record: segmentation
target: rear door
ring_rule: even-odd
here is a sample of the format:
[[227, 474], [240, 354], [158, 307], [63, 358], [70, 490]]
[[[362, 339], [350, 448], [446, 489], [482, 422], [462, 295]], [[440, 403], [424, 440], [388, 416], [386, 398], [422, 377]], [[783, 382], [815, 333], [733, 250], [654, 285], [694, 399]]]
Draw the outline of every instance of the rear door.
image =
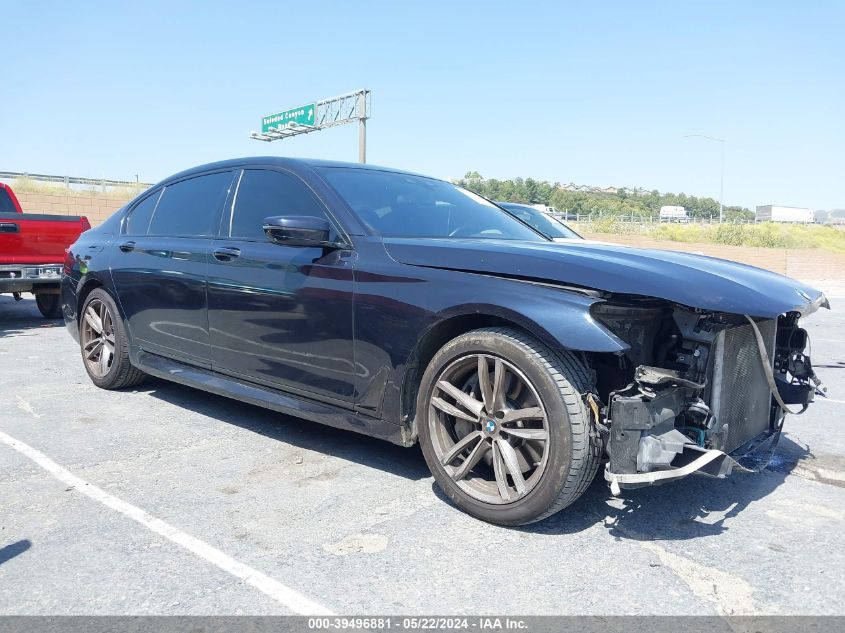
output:
[[339, 226], [312, 190], [298, 177], [287, 171], [268, 169], [244, 169], [230, 205], [223, 217], [220, 238], [214, 242], [209, 263], [208, 298], [213, 370], [284, 390], [341, 404], [352, 404], [355, 372], [352, 331], [353, 254], [351, 250], [284, 246], [269, 242], [263, 232], [263, 219], [272, 216], [297, 216], [310, 215], [328, 218], [337, 231]]
[[203, 367], [210, 367], [210, 352], [206, 290], [208, 253], [235, 171], [227, 170], [191, 177], [168, 185], [151, 193], [132, 208], [124, 220], [121, 237], [111, 259], [112, 275], [134, 344], [146, 351]]

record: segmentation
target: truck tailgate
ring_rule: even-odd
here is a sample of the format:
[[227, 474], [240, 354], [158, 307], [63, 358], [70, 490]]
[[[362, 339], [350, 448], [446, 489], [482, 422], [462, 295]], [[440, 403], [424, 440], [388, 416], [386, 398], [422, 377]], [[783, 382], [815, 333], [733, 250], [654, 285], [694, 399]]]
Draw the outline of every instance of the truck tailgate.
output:
[[65, 249], [76, 240], [79, 234], [91, 227], [86, 218], [78, 216], [64, 216], [18, 213], [0, 213], [0, 264], [27, 264], [63, 262]]

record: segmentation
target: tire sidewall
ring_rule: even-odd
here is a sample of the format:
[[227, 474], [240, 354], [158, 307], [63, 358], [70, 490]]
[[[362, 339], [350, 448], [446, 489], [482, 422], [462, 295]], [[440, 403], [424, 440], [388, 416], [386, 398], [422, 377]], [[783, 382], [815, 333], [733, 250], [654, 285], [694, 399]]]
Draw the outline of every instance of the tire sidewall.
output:
[[51, 319], [56, 319], [61, 318], [62, 314], [61, 307], [61, 303], [59, 295], [47, 294], [37, 294], [35, 297], [37, 307], [44, 318]]
[[[418, 433], [424, 457], [437, 482], [446, 495], [455, 503], [470, 514], [484, 520], [505, 525], [519, 525], [529, 522], [544, 512], [557, 501], [566, 482], [572, 463], [572, 433], [569, 416], [560, 388], [542, 361], [532, 354], [530, 350], [511, 337], [491, 332], [471, 332], [448, 343], [433, 357], [422, 377], [417, 402]], [[460, 357], [480, 353], [501, 357], [516, 366], [532, 384], [546, 410], [550, 436], [548, 457], [544, 473], [539, 482], [525, 497], [506, 504], [489, 504], [475, 499], [454, 483], [435, 454], [429, 429], [429, 402], [437, 378], [447, 366]]]

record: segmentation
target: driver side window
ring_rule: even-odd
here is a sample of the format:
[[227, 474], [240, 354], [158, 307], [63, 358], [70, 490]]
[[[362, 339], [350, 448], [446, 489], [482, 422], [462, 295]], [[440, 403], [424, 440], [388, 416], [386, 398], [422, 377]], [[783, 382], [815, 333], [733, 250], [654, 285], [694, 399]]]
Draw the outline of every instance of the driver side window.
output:
[[262, 241], [266, 239], [263, 230], [263, 220], [268, 217], [277, 216], [311, 216], [329, 219], [323, 205], [306, 185], [293, 176], [282, 172], [263, 169], [245, 169], [242, 174], [234, 202], [228, 236], [249, 240]]

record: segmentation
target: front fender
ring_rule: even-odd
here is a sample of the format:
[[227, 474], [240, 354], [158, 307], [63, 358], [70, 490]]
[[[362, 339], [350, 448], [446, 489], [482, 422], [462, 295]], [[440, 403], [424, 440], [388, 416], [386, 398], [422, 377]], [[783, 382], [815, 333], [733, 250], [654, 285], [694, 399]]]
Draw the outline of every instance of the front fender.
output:
[[[626, 351], [630, 347], [591, 317], [590, 307], [601, 299], [572, 290], [524, 281], [484, 277], [473, 282], [471, 294], [468, 285], [459, 283], [441, 286], [435, 300], [445, 305], [434, 313], [416, 339], [417, 344], [406, 359], [397, 367], [393, 377], [387, 384], [383, 410], [386, 419], [406, 426], [407, 443], [415, 442], [414, 417], [416, 388], [429, 357], [450, 339], [464, 332], [491, 324], [511, 324], [527, 332], [553, 349], [603, 353], [612, 353]], [[451, 302], [463, 293], [464, 302]]]
[[[598, 299], [563, 289], [536, 285], [531, 293], [509, 292], [498, 293], [494, 302], [468, 303], [452, 306], [438, 314], [437, 323], [457, 317], [472, 315], [487, 316], [511, 322], [535, 336], [550, 347], [589, 352], [611, 353], [625, 351], [630, 347], [591, 316], [590, 308]], [[509, 281], [510, 284], [523, 284], [530, 282]]]

